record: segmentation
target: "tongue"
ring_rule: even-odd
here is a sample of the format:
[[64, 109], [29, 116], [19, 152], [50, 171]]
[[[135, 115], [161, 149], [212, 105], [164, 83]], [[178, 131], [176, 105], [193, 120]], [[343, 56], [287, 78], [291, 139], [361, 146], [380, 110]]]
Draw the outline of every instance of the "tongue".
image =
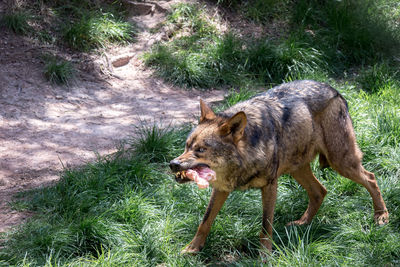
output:
[[216, 179], [216, 175], [214, 171], [209, 168], [205, 167], [198, 167], [196, 168], [187, 170], [186, 174], [187, 178], [188, 178], [194, 181], [198, 186], [201, 189], [207, 188], [209, 185], [209, 181], [212, 181]]

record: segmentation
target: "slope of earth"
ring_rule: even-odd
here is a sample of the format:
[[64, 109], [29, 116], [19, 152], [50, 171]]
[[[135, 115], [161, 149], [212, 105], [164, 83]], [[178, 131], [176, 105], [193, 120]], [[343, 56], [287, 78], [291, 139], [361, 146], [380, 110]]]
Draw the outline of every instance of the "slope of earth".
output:
[[[141, 53], [146, 50], [156, 41], [162, 38], [162, 34], [154, 35], [150, 33], [149, 29], [165, 18], [165, 11], [173, 3], [159, 1], [157, 5], [164, 8], [154, 8], [155, 12], [131, 17], [142, 29], [135, 43], [125, 47], [114, 47], [107, 50], [101, 55], [85, 55], [64, 51], [56, 51], [68, 57], [79, 66], [80, 71], [77, 78], [69, 87], [55, 86], [46, 81], [43, 74], [44, 64], [41, 58], [42, 53], [53, 48], [38, 44], [26, 37], [21, 37], [2, 28], [0, 42], [0, 233], [24, 220], [30, 214], [13, 210], [9, 205], [16, 193], [47, 185], [57, 180], [64, 166], [76, 166], [95, 159], [97, 152], [101, 155], [112, 153], [118, 142], [134, 134], [135, 127], [145, 124], [160, 123], [164, 125], [173, 125], [194, 121], [198, 113], [198, 100], [200, 96], [208, 102], [221, 101], [224, 95], [224, 91], [212, 91], [204, 92], [193, 90], [188, 91], [166, 84], [152, 76], [152, 72], [144, 68], [140, 60]], [[0, 13], [5, 11], [0, 2]]]

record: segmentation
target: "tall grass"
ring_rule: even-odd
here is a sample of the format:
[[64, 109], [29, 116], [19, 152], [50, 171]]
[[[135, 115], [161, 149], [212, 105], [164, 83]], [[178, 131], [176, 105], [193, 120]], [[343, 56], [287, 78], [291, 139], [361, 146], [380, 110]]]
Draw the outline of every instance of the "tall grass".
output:
[[106, 47], [111, 44], [126, 44], [133, 41], [137, 33], [135, 25], [127, 21], [124, 15], [126, 14], [119, 1], [114, 2], [83, 0], [81, 1], [38, 1], [29, 5], [26, 3], [18, 3], [22, 6], [16, 11], [7, 11], [8, 13], [1, 18], [0, 24], [4, 25], [19, 34], [25, 34], [29, 33], [39, 41], [56, 45], [63, 46], [67, 45], [77, 50], [86, 52], [94, 49]]
[[282, 24], [288, 27], [290, 31], [281, 30], [282, 39], [266, 35], [254, 40], [227, 30], [221, 30], [208, 20], [203, 19], [207, 16], [207, 10], [196, 5], [181, 4], [172, 11], [168, 23], [175, 26], [170, 40], [159, 43], [145, 56], [146, 64], [155, 68], [160, 75], [170, 82], [183, 86], [205, 88], [212, 88], [224, 85], [238, 87], [250, 84], [254, 85], [276, 83], [288, 80], [326, 76], [343, 77], [355, 69], [372, 66], [381, 66], [381, 60], [392, 69], [397, 69], [398, 63], [393, 60], [393, 56], [398, 56], [398, 47], [400, 43], [400, 29], [395, 20], [395, 15], [389, 16], [388, 6], [399, 9], [393, 1], [324, 1], [303, 0], [299, 1], [235, 1], [234, 6], [244, 6], [254, 20], [269, 24], [268, 14], [280, 14]]
[[25, 11], [19, 10], [21, 11], [15, 11], [11, 13], [6, 14], [2, 17], [0, 19], [0, 25], [3, 25], [14, 32], [21, 35], [26, 34], [32, 31], [32, 27], [30, 26], [28, 22], [32, 17], [32, 16]]
[[255, 77], [261, 78], [264, 83], [271, 82], [279, 83], [286, 80], [291, 80], [300, 79], [305, 76], [314, 74], [318, 72], [324, 72], [328, 70], [328, 66], [325, 61], [322, 53], [316, 49], [308, 46], [308, 44], [298, 40], [298, 39], [294, 37], [277, 44], [267, 40], [261, 40], [257, 42], [247, 51], [246, 64], [249, 72], [256, 75]]
[[[262, 83], [279, 83], [285, 80], [296, 79], [319, 72], [326, 71], [327, 65], [321, 52], [294, 37], [282, 42], [274, 41], [264, 38], [257, 40], [246, 41], [234, 34], [219, 32], [203, 19], [202, 15], [205, 11], [194, 5], [185, 6], [187, 12], [182, 12], [182, 4], [169, 17], [173, 18], [180, 15], [185, 23], [179, 23], [179, 28], [187, 26], [187, 30], [192, 34], [174, 37], [170, 42], [157, 44], [151, 52], [145, 55], [146, 64], [155, 68], [162, 77], [169, 81], [182, 86], [205, 88], [209, 88], [222, 85], [243, 86], [249, 83], [257, 84]], [[202, 25], [203, 32], [199, 30], [197, 25]], [[176, 19], [170, 19], [170, 23], [176, 23]]]
[[395, 67], [391, 66], [386, 62], [380, 62], [374, 64], [370, 66], [365, 67], [356, 78], [357, 81], [360, 85], [363, 90], [372, 93], [376, 93], [385, 87], [390, 87], [397, 83], [399, 78], [398, 74], [399, 74]]
[[307, 30], [313, 32], [313, 44], [317, 46], [330, 58], [329, 63], [334, 65], [338, 71], [343, 71], [344, 68], [365, 63], [370, 63], [382, 58], [389, 57], [396, 51], [400, 41], [400, 34], [398, 26], [393, 26], [392, 22], [394, 18], [389, 16], [384, 10], [388, 6], [396, 7], [393, 1], [334, 1], [329, 0], [325, 1], [303, 0], [293, 3], [293, 14], [291, 18], [292, 29], [302, 31]]
[[178, 131], [170, 127], [161, 128], [155, 124], [151, 125], [151, 126], [144, 124], [136, 128], [135, 134], [135, 138], [128, 141], [128, 143], [134, 152], [139, 155], [146, 157], [150, 162], [154, 162], [159, 163], [168, 162], [174, 158], [181, 149], [182, 135], [184, 135], [191, 129], [187, 126], [183, 127], [181, 131]]
[[129, 23], [117, 18], [111, 13], [88, 12], [79, 19], [66, 27], [63, 34], [65, 41], [72, 47], [78, 50], [87, 51], [96, 48], [105, 47], [111, 43], [126, 43], [133, 40], [134, 30], [133, 26]]

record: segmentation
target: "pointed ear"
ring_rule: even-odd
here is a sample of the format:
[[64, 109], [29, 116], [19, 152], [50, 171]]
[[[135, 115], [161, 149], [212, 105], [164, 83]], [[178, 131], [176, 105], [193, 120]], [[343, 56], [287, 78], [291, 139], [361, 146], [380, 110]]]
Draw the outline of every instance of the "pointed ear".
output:
[[200, 100], [200, 111], [201, 109], [200, 123], [206, 120], [212, 120], [216, 118], [216, 116], [215, 114], [209, 106], [201, 99]]
[[219, 130], [221, 135], [223, 136], [232, 135], [234, 143], [236, 144], [243, 136], [245, 127], [247, 124], [247, 119], [246, 114], [242, 111], [240, 111], [230, 118], [225, 123], [221, 125]]

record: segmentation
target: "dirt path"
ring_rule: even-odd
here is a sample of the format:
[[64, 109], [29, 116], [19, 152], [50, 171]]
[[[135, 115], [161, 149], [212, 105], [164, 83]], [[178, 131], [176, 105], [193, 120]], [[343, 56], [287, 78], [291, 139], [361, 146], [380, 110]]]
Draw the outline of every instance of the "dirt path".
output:
[[[0, 41], [0, 233], [28, 218], [29, 214], [12, 210], [8, 203], [12, 200], [15, 193], [46, 185], [58, 179], [62, 166], [76, 166], [95, 159], [95, 152], [106, 154], [114, 151], [117, 142], [132, 135], [135, 126], [145, 123], [153, 123], [178, 124], [189, 121], [193, 121], [193, 117], [198, 115], [198, 100], [199, 96], [210, 102], [222, 100], [224, 92], [220, 91], [201, 92], [193, 90], [187, 91], [171, 86], [152, 76], [152, 72], [145, 69], [138, 56], [149, 47], [159, 36], [152, 36], [146, 29], [165, 15], [161, 12], [156, 14], [131, 18], [140, 22], [143, 31], [135, 44], [122, 48], [113, 48], [101, 56], [82, 56], [71, 55], [72, 59], [88, 66], [89, 72], [82, 71], [75, 82], [68, 88], [51, 85], [43, 77], [43, 64], [40, 53], [49, 48], [36, 44], [30, 39], [2, 31]], [[110, 62], [119, 57], [132, 57], [128, 64], [117, 68], [110, 68]], [[92, 74], [94, 69], [104, 69], [113, 75], [97, 77]]]

